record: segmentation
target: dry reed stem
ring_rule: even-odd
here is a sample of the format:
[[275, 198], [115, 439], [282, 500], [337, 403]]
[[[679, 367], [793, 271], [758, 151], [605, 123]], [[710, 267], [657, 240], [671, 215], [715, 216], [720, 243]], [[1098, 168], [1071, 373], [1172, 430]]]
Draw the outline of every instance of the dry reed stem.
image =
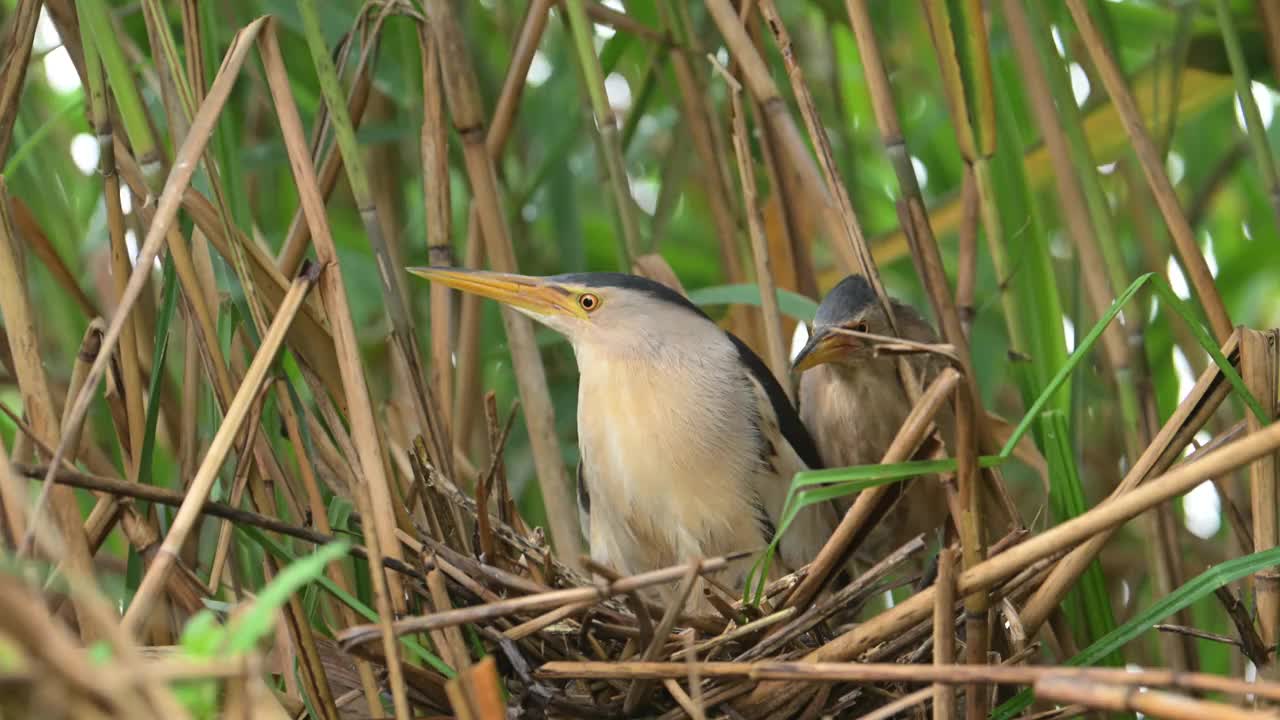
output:
[[[427, 10], [441, 55], [446, 97], [453, 123], [463, 140], [465, 161], [475, 200], [491, 267], [500, 272], [517, 272], [514, 250], [499, 195], [492, 158], [484, 140], [484, 119], [480, 103], [477, 82], [469, 61], [464, 37], [446, 0], [428, 0]], [[505, 305], [502, 312], [516, 376], [521, 403], [524, 408], [539, 484], [545, 504], [553, 541], [561, 557], [572, 559], [580, 555], [581, 541], [574, 508], [555, 430], [554, 414], [542, 361], [529, 320]]]
[[[788, 662], [710, 662], [700, 663], [699, 671], [705, 677], [838, 683], [842, 682], [945, 683], [952, 686], [970, 684], [1031, 685], [1045, 678], [1110, 684], [1133, 687], [1172, 687], [1244, 696], [1253, 695], [1270, 700], [1280, 700], [1280, 683], [1248, 681], [1235, 677], [1157, 669], [1135, 670], [1116, 668], [1084, 668], [1073, 666], [989, 665], [954, 664], [936, 665], [906, 665], [898, 663]], [[538, 677], [548, 679], [646, 679], [683, 678], [686, 670], [682, 662], [569, 662], [547, 662], [535, 673]]]
[[[734, 206], [730, 199], [728, 178], [720, 163], [721, 158], [716, 149], [712, 131], [713, 117], [700, 82], [700, 76], [688, 55], [676, 52], [668, 58], [675, 78], [685, 128], [692, 142], [704, 180], [703, 185], [717, 238], [721, 266], [729, 283], [743, 282], [744, 276], [737, 248], [737, 225], [734, 213]], [[666, 33], [675, 35], [679, 20], [675, 8], [659, 2], [657, 9]]]
[[[282, 274], [288, 276], [295, 273], [305, 257], [311, 238], [311, 230], [300, 207], [295, 213], [276, 259], [276, 264]], [[346, 111], [354, 127], [359, 128], [368, 105], [372, 83], [372, 65], [376, 55], [374, 44], [366, 44], [363, 49], [355, 71]], [[342, 154], [334, 142], [319, 163], [318, 182], [326, 201], [330, 198], [344, 169]], [[315, 144], [320, 145], [322, 126], [327, 127], [327, 123], [317, 123]], [[351, 49], [348, 42], [346, 49]], [[323, 119], [328, 117], [326, 111]]]
[[[903, 696], [862, 716], [862, 720], [888, 720], [896, 716], [900, 713], [913, 707], [927, 703], [933, 698], [934, 688], [927, 687]], [[919, 709], [916, 713], [923, 713], [923, 709]]]
[[[857, 271], [866, 278], [871, 285], [895, 332], [896, 326], [888, 297], [860, 224], [837, 168], [826, 130], [804, 78], [803, 71], [795, 55], [790, 35], [782, 21], [774, 0], [760, 0], [760, 10], [775, 39], [787, 70], [788, 77], [810, 140], [815, 150], [818, 165], [839, 217], [844, 243], [835, 242], [837, 235], [832, 236], [833, 245], [847, 272]], [[918, 380], [906, 379], [911, 372], [904, 363], [899, 366], [909, 398], [915, 399], [918, 394]]]
[[[471, 666], [471, 659], [460, 630], [455, 626], [442, 628], [431, 633], [437, 649], [444, 661], [458, 672], [462, 672]], [[451, 611], [453, 607], [442, 572], [438, 569], [434, 569], [427, 573], [427, 585], [431, 598], [431, 603], [437, 613]]]
[[[1006, 550], [964, 571], [957, 579], [957, 592], [963, 595], [983, 591], [1035, 562], [1089, 539], [1107, 533], [1150, 508], [1187, 492], [1201, 482], [1239, 467], [1280, 447], [1280, 425], [1271, 425], [1191, 462], [1185, 463], [1131, 491], [1115, 496], [1090, 510]], [[895, 607], [856, 627], [809, 654], [805, 659], [812, 662], [851, 660], [885, 639], [902, 632], [930, 616], [936, 588], [926, 588]], [[778, 702], [791, 695], [789, 691], [767, 683], [757, 688], [747, 702]]]
[[4, 42], [5, 51], [0, 66], [4, 71], [0, 76], [0, 159], [7, 158], [13, 130], [19, 110], [19, 102], [25, 82], [34, 39], [42, 4], [41, 0], [20, 0], [6, 21], [10, 31]]
[[[1188, 439], [1200, 429], [1225, 398], [1229, 391], [1218, 367], [1211, 364], [1201, 375], [1192, 389], [1171, 415], [1144, 452], [1117, 486], [1110, 497], [1116, 498], [1138, 486], [1151, 473], [1173, 461]], [[1110, 536], [1109, 532], [1088, 540], [1063, 558], [1033, 595], [1022, 607], [1021, 617], [1029, 634], [1034, 635], [1079, 576], [1100, 551]], [[1233, 334], [1222, 348], [1223, 355], [1230, 359], [1238, 353], [1239, 334]], [[1178, 443], [1174, 438], [1184, 438]]]
[[[302, 126], [294, 100], [273, 26], [269, 26], [260, 39], [259, 47], [299, 195], [310, 227], [320, 269], [320, 290], [333, 331], [344, 391], [350, 411], [349, 417], [362, 481], [352, 488], [356, 501], [373, 532], [366, 533], [366, 542], [370, 549], [375, 600], [384, 630], [388, 630], [391, 614], [405, 609], [405, 596], [398, 575], [386, 576], [381, 570], [383, 554], [399, 561], [401, 547], [396, 537], [397, 521], [390, 479], [385, 472], [377, 427], [364, 375], [350, 309], [335, 245], [328, 225], [314, 167], [302, 136]], [[383, 632], [383, 647], [387, 660], [396, 715], [399, 720], [408, 716], [404, 677], [399, 661], [398, 644], [389, 632]]]
[[[448, 142], [439, 54], [427, 27], [421, 23], [418, 27], [420, 52], [422, 56], [423, 102], [423, 119], [420, 139], [428, 261], [431, 266], [453, 265], [452, 240], [452, 216], [448, 159]], [[455, 431], [452, 424], [454, 403], [453, 380], [453, 292], [443, 284], [432, 284], [430, 292], [431, 358], [431, 376], [443, 413], [439, 419], [447, 435]]]
[[[192, 123], [192, 130], [177, 152], [171, 173], [157, 202], [155, 214], [144, 240], [139, 249], [133, 273], [103, 339], [101, 352], [91, 367], [83, 388], [77, 396], [67, 427], [78, 428], [82, 422], [122, 333], [124, 323], [147, 281], [160, 248], [175, 220], [180, 198], [194, 174], [196, 163], [211, 135], [211, 128], [227, 98], [254, 39], [267, 21], [264, 17], [242, 29], [234, 38], [225, 56], [223, 65], [207, 97]], [[60, 465], [69, 448], [69, 441], [74, 434], [64, 434], [56, 445], [49, 467], [50, 474]], [[31, 516], [38, 521], [42, 509], [43, 499], [51, 485], [48, 475]], [[29, 535], [23, 546], [29, 546]]]
[[[16, 376], [24, 410], [37, 440], [47, 446], [58, 444], [79, 446], [79, 435], [64, 434], [54, 405], [41, 355], [40, 341], [35, 325], [36, 313], [29, 296], [18, 244], [10, 219], [7, 183], [0, 177], [0, 312], [13, 356], [13, 370]], [[91, 551], [81, 525], [82, 520], [75, 492], [68, 488], [53, 489], [46, 484], [24, 524], [26, 531], [19, 546], [20, 556], [27, 549], [35, 526], [42, 523], [41, 508], [47, 496], [53, 495], [55, 523], [61, 534], [68, 572], [88, 578], [94, 577]], [[82, 625], [83, 638], [87, 643], [96, 639], [87, 625]], [[84, 610], [76, 602], [77, 616]]]
[[[469, 623], [477, 623], [503, 617], [519, 612], [559, 607], [568, 604], [592, 600], [598, 602], [614, 596], [632, 592], [682, 578], [691, 565], [699, 564], [699, 576], [721, 571], [732, 562], [749, 554], [738, 553], [646, 572], [599, 584], [543, 592], [500, 600], [486, 604], [400, 620], [393, 624], [396, 634], [407, 634]], [[369, 641], [377, 626], [361, 625], [348, 628], [337, 634], [339, 641], [347, 648]]]
[[[1265, 332], [1240, 329], [1240, 369], [1242, 377], [1252, 394], [1262, 399], [1267, 422], [1273, 421], [1276, 396], [1280, 331], [1273, 330]], [[1272, 455], [1260, 459], [1249, 466], [1249, 474], [1254, 552], [1273, 549], [1280, 541], [1280, 532], [1277, 528], [1277, 481], [1280, 477], [1276, 456]], [[1257, 616], [1262, 635], [1262, 640], [1266, 647], [1275, 647], [1280, 635], [1280, 574], [1269, 568], [1254, 575], [1257, 597]], [[1262, 429], [1264, 422], [1249, 412], [1246, 417], [1248, 432], [1252, 433]]]
[[[995, 450], [995, 442], [982, 403], [969, 352], [968, 343], [945, 273], [941, 256], [902, 134], [887, 74], [874, 32], [865, 0], [846, 0], [846, 10], [856, 37], [878, 127], [898, 180], [901, 197], [898, 208], [917, 272], [927, 293], [944, 338], [956, 348], [961, 365], [964, 385], [957, 392], [956, 403], [959, 515], [954, 519], [961, 539], [964, 567], [969, 568], [981, 562], [985, 555], [984, 514], [976, 458], [980, 449]], [[968, 633], [966, 646], [974, 663], [984, 661], [988, 642], [986, 597], [980, 593], [966, 599]], [[1014, 528], [1021, 527], [1021, 521], [997, 469], [983, 470]], [[986, 714], [984, 696], [969, 692], [967, 700], [969, 718], [977, 718]]]
[[[767, 65], [756, 49], [739, 16], [728, 0], [707, 0], [706, 6], [735, 62], [739, 63], [744, 84], [760, 104], [761, 110], [773, 125], [780, 151], [785, 155], [798, 178], [803, 191], [816, 206], [831, 238], [844, 235], [843, 223], [833, 206], [825, 184], [772, 78]], [[836, 244], [837, 251], [843, 246]]]
[[449, 681], [446, 686], [449, 699], [458, 720], [504, 720], [506, 716], [506, 707], [502, 700], [502, 690], [495, 659], [491, 654]]
[[1202, 720], [1207, 717], [1216, 720], [1257, 720], [1280, 717], [1275, 710], [1250, 710], [1221, 703], [1195, 699], [1164, 691], [1148, 690], [1117, 685], [1103, 685], [1072, 678], [1046, 677], [1037, 681], [1034, 686], [1036, 696], [1046, 701], [1075, 704], [1104, 711], [1119, 713], [1138, 713], [1145, 716], [1175, 720]]
[[103, 315], [96, 301], [88, 296], [64, 261], [55, 249], [30, 208], [20, 197], [12, 196], [10, 202], [11, 219], [19, 236], [40, 260], [60, 287], [72, 297], [86, 318], [94, 318]]
[[[484, 139], [486, 151], [495, 162], [499, 159], [510, 133], [526, 83], [527, 74], [546, 26], [549, 11], [557, 0], [536, 0], [528, 4], [489, 127]], [[456, 450], [464, 448], [476, 429], [480, 395], [479, 310], [482, 299], [472, 294], [462, 294], [457, 345], [454, 354], [458, 360], [456, 394], [454, 406], [454, 442]], [[469, 205], [465, 267], [481, 268], [484, 254], [484, 244], [478, 206], [473, 199]]]
[[[371, 519], [384, 544], [396, 549], [395, 534], [396, 517], [391, 487], [384, 473], [375, 421], [352, 324], [349, 305], [336, 252], [324, 212], [323, 201], [317, 185], [314, 166], [304, 148], [299, 120], [274, 36], [271, 32], [264, 34], [260, 45], [267, 77], [300, 196], [300, 201], [310, 226], [321, 272], [320, 283], [321, 294], [333, 331], [333, 340], [342, 379], [342, 390], [349, 407], [354, 453], [364, 482], [370, 484], [376, 514]], [[399, 554], [392, 550], [393, 558]]]
[[[785, 607], [808, 608], [843, 558], [849, 555], [880, 519], [877, 514], [885, 500], [897, 490], [896, 485], [883, 485], [860, 492], [851, 507], [812, 562], [808, 573], [788, 599]], [[961, 380], [958, 371], [946, 367], [933, 381], [914, 406], [882, 458], [880, 463], [895, 463], [907, 461], [931, 431], [934, 419]]]
[[[955, 590], [956, 552], [950, 548], [944, 548], [939, 552], [937, 577], [934, 584], [937, 589], [933, 614], [933, 657], [935, 666], [949, 665], [955, 661]], [[938, 682], [933, 689], [933, 720], [952, 720], [955, 716], [955, 688]]]
[[756, 282], [760, 292], [766, 352], [770, 368], [789, 397], [793, 395], [792, 384], [789, 379], [789, 361], [782, 333], [782, 325], [773, 273], [758, 200], [755, 172], [741, 94], [741, 84], [710, 55], [710, 61], [726, 80], [729, 86], [732, 139], [743, 199], [743, 204], [755, 267]]
[[1076, 25], [1082, 40], [1121, 119], [1169, 231], [1190, 284], [1199, 300], [1215, 336], [1219, 342], [1225, 342], [1232, 332], [1232, 324], [1211, 273], [1197, 243], [1194, 232], [1182, 211], [1176, 193], [1165, 169], [1164, 163], [1143, 123], [1142, 116], [1117, 62], [1107, 49], [1106, 43], [1082, 0], [1065, 0]]
[[135, 628], [151, 613], [160, 590], [173, 566], [188, 534], [201, 514], [202, 506], [219, 474], [222, 464], [251, 409], [285, 336], [285, 332], [299, 308], [305, 295], [319, 275], [319, 265], [297, 278], [267, 334], [226, 413], [194, 478], [152, 565], [143, 578], [123, 619], [128, 627]]

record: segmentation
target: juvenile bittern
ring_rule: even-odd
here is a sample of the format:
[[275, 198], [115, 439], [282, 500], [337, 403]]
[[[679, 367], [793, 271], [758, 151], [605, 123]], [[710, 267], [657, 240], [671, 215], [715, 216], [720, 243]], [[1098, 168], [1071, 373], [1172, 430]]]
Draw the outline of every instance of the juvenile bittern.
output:
[[[873, 344], [846, 331], [892, 336], [892, 329], [876, 294], [863, 276], [850, 275], [834, 287], [819, 305], [808, 341], [793, 361], [793, 369], [802, 372], [798, 396], [799, 413], [815, 439], [820, 456], [829, 468], [880, 463], [912, 406], [898, 376], [895, 356], [877, 354]], [[896, 504], [864, 545], [869, 555], [879, 558], [913, 536], [933, 530], [945, 523], [947, 510], [945, 496], [933, 477], [909, 481]], [[936, 332], [912, 306], [890, 298], [900, 337], [920, 343], [938, 343]], [[946, 366], [944, 361], [934, 354], [912, 354], [909, 360], [923, 388]], [[944, 442], [950, 444], [954, 438], [954, 418], [946, 408], [936, 420]]]
[[[564, 335], [573, 347], [580, 375], [577, 421], [581, 461], [578, 474], [578, 505], [593, 560], [630, 574], [736, 551], [760, 549], [773, 538], [793, 473], [822, 466], [816, 446], [785, 394], [762, 360], [739, 339], [719, 327], [693, 303], [667, 286], [636, 276], [612, 273], [586, 273], [536, 277], [449, 268], [411, 268], [418, 276], [503, 302]], [[807, 507], [780, 543], [783, 569], [795, 569], [811, 560], [839, 520], [833, 505]], [[750, 558], [736, 562], [723, 579], [741, 588]]]

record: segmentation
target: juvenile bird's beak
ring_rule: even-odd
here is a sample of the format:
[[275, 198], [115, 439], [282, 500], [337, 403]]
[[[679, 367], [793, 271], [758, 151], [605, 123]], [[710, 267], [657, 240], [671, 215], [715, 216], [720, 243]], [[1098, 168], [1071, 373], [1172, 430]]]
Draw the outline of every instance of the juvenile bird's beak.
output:
[[833, 332], [827, 328], [815, 328], [808, 341], [793, 361], [791, 369], [795, 372], [802, 372], [822, 364], [833, 362], [854, 348], [859, 341], [855, 338], [839, 332]]
[[587, 314], [577, 303], [575, 293], [562, 285], [537, 277], [495, 272], [447, 267], [412, 267], [407, 269], [410, 273], [464, 292], [472, 293], [498, 301], [537, 318], [560, 316], [586, 318]]

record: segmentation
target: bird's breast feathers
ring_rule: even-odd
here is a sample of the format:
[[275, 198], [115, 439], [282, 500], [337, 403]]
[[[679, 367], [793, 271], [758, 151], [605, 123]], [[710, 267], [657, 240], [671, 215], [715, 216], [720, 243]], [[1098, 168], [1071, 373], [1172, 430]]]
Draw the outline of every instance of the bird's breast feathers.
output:
[[683, 558], [756, 548], [763, 540], [757, 517], [755, 484], [766, 468], [760, 457], [755, 404], [743, 375], [725, 353], [724, 373], [715, 370], [717, 348], [690, 362], [713, 365], [690, 373], [675, 360], [660, 364], [637, 359], [614, 359], [608, 362], [580, 362], [579, 441], [591, 500], [590, 532], [594, 555], [603, 544], [609, 561], [630, 573], [679, 562]]

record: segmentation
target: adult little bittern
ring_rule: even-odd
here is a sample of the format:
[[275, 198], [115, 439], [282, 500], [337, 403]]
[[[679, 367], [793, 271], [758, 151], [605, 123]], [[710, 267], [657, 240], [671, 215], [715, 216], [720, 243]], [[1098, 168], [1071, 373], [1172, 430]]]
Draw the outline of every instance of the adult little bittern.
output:
[[[409, 271], [433, 281], [503, 302], [564, 335], [573, 346], [580, 374], [577, 418], [580, 453], [578, 505], [593, 559], [629, 575], [690, 560], [761, 548], [772, 539], [793, 474], [804, 469], [822, 467], [818, 450], [783, 390], [758, 356], [679, 293], [657, 282], [626, 274], [588, 273], [535, 277], [448, 268], [414, 268]], [[780, 543], [783, 568], [795, 569], [811, 560], [839, 520], [833, 506], [827, 504], [806, 508]], [[722, 579], [740, 588], [751, 559], [736, 562]]]
[[[841, 330], [892, 336], [892, 330], [879, 300], [864, 277], [851, 274], [826, 294], [816, 313], [810, 338], [793, 362], [793, 369], [802, 372], [798, 398], [799, 413], [814, 437], [822, 459], [829, 468], [880, 463], [912, 406], [898, 376], [895, 356], [877, 355], [873, 344]], [[944, 494], [934, 478], [921, 478], [908, 482], [898, 501], [863, 545], [868, 555], [878, 559], [914, 535], [931, 531], [944, 524], [948, 515]], [[922, 343], [938, 343], [936, 332], [911, 306], [891, 298], [892, 311], [902, 338]], [[946, 366], [937, 355], [921, 353], [908, 356], [923, 388]], [[936, 420], [945, 443], [954, 441], [954, 418], [946, 407]]]

